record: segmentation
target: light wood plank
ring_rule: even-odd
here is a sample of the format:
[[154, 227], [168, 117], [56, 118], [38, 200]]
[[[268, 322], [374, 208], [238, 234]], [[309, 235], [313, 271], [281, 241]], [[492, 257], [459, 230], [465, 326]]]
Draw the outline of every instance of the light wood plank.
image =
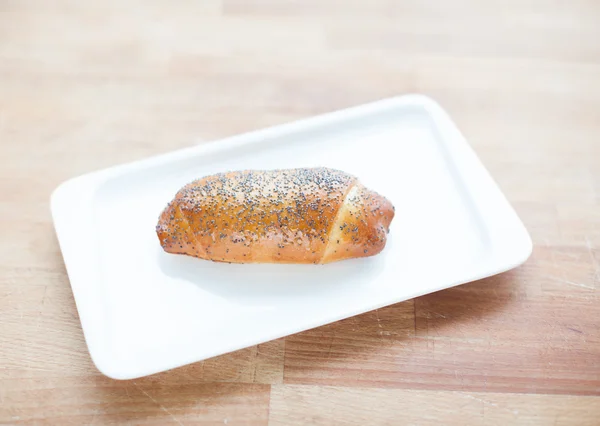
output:
[[164, 386], [149, 385], [143, 380], [124, 382], [109, 381], [103, 378], [63, 378], [51, 378], [27, 379], [11, 382], [11, 393], [3, 397], [3, 403], [0, 409], [0, 423], [5, 424], [68, 425], [101, 424], [200, 425], [223, 424], [266, 425], [268, 420], [270, 394], [268, 385], [231, 384], [221, 383], [187, 383], [181, 380], [180, 384]]
[[343, 425], [350, 424], [395, 425], [401, 424], [412, 425], [468, 424], [473, 425], [578, 425], [595, 426], [600, 415], [600, 397], [582, 397], [547, 395], [535, 395], [407, 390], [398, 389], [348, 388], [287, 385], [273, 387], [270, 406], [271, 418], [270, 425]]

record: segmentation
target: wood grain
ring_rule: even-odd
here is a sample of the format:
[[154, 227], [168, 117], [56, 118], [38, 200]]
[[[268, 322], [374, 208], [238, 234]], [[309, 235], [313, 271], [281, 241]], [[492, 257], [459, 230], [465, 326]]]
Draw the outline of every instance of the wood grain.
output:
[[[586, 296], [590, 289], [578, 287], [568, 300], [549, 291], [526, 290], [515, 284], [526, 279], [525, 268], [430, 295], [286, 338], [284, 383], [406, 388], [415, 389], [440, 389], [490, 392], [549, 393], [595, 395], [599, 392], [598, 361], [600, 357], [597, 318], [581, 316], [582, 312], [595, 311], [594, 303]], [[552, 287], [556, 284], [551, 281], [547, 284]]]
[[[0, 1], [0, 388], [0, 424], [461, 424], [597, 424], [600, 413], [600, 35], [600, 3], [592, 0], [421, 1], [413, 0], [325, 0], [81, 1]], [[528, 227], [535, 245], [531, 260], [515, 271], [402, 303], [272, 342], [135, 381], [116, 382], [101, 376], [90, 361], [49, 213], [49, 194], [61, 182], [76, 175], [197, 143], [412, 91], [430, 95], [447, 109]]]
[[136, 380], [128, 384], [105, 380], [101, 378], [74, 378], [61, 377], [56, 379], [23, 379], [11, 385], [10, 394], [4, 398], [3, 404], [10, 415], [3, 418], [3, 423], [80, 425], [81, 424], [150, 424], [157, 425], [172, 424], [176, 425], [189, 424], [264, 424], [268, 421], [270, 390], [270, 385], [222, 383], [192, 383], [164, 386], [148, 386]]
[[[452, 391], [431, 391], [349, 387], [278, 385], [271, 389], [271, 425], [298, 425], [379, 424], [385, 425], [408, 424], [430, 425], [449, 424], [500, 425], [529, 425], [533, 424], [570, 425], [597, 425], [597, 414], [600, 409], [600, 400], [595, 397], [584, 397], [499, 393], [475, 393]], [[339, 418], [339, 412], [344, 413], [344, 418]]]

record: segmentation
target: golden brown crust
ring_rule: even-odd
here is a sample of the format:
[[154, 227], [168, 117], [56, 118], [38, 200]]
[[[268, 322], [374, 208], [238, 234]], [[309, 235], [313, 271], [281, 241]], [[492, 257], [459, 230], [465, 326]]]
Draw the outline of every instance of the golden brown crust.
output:
[[[262, 171], [250, 170], [216, 174], [195, 181], [183, 187], [161, 214], [156, 230], [163, 248], [166, 252], [184, 254], [216, 261], [243, 263], [326, 263], [347, 258], [369, 256], [380, 252], [385, 244], [385, 236], [393, 215], [393, 207], [386, 199], [356, 183], [356, 178], [341, 171], [325, 168], [294, 169]], [[341, 235], [333, 240], [331, 235]], [[332, 233], [333, 228], [342, 230]]]
[[330, 242], [320, 263], [327, 263], [344, 259], [373, 256], [381, 252], [385, 246], [390, 224], [395, 214], [393, 205], [384, 197], [366, 188], [358, 182], [349, 192], [344, 203], [341, 207], [335, 224], [330, 233]]

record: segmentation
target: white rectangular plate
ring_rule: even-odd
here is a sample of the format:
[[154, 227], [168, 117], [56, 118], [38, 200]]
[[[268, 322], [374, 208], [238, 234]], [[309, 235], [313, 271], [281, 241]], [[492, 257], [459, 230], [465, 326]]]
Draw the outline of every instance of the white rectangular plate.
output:
[[[152, 374], [277, 338], [511, 269], [526, 261], [533, 247], [526, 229], [454, 124], [434, 101], [419, 95], [407, 95], [226, 139], [81, 176], [63, 183], [52, 193], [51, 206], [55, 226], [91, 357], [101, 373], [116, 379], [130, 379]], [[385, 250], [377, 256], [323, 265], [231, 265], [163, 253], [154, 230], [160, 212], [181, 186], [199, 177], [221, 171], [241, 169], [263, 169], [326, 166], [355, 174], [365, 185], [389, 198], [397, 209]]]

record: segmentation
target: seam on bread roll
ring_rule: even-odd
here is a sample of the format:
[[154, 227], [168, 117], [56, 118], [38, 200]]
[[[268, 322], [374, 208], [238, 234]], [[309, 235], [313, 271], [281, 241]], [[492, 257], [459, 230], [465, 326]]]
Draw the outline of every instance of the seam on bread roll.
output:
[[343, 201], [340, 205], [334, 221], [328, 231], [329, 238], [320, 260], [319, 263], [324, 263], [323, 261], [327, 258], [329, 258], [330, 250], [334, 250], [332, 242], [339, 239], [338, 235], [340, 234], [339, 227], [339, 223], [340, 219], [343, 215], [344, 210], [347, 210], [348, 202], [347, 202], [350, 197], [355, 195], [358, 189], [358, 183], [356, 179], [353, 184], [349, 187], [343, 199]]

